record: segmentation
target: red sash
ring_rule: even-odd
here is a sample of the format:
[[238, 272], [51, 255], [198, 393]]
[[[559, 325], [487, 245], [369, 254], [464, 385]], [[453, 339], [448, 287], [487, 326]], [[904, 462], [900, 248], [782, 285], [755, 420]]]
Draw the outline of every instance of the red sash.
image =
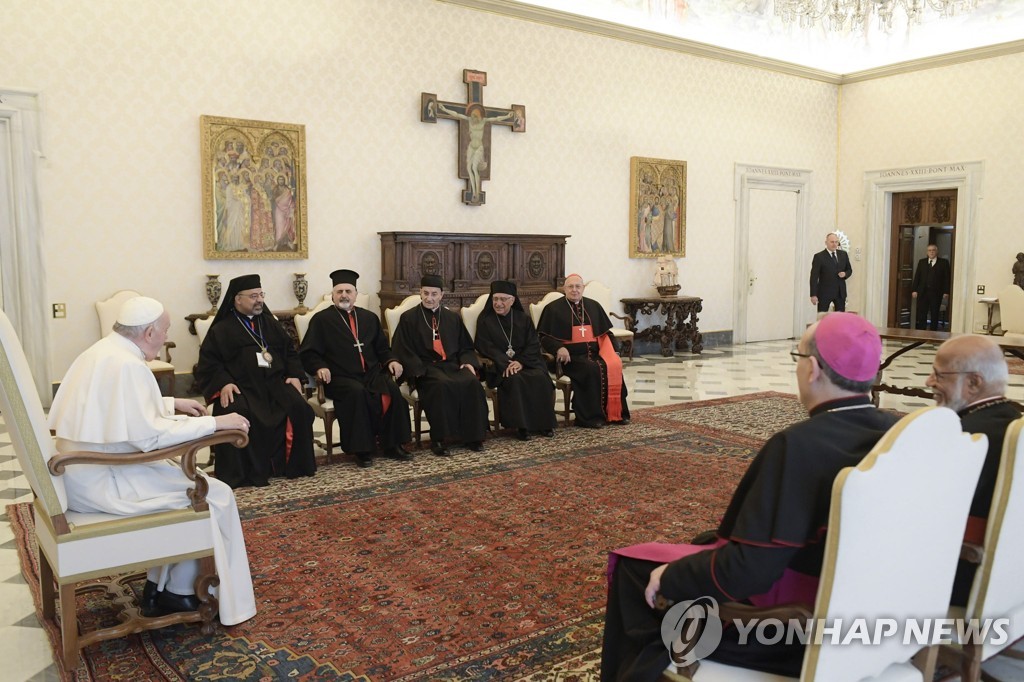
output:
[[608, 334], [603, 334], [598, 340], [599, 354], [605, 362], [607, 369], [606, 381], [607, 385], [606, 417], [609, 422], [622, 421], [621, 389], [622, 385], [622, 364], [621, 359], [616, 353]]
[[442, 360], [446, 360], [446, 356], [440, 336], [437, 317], [433, 317], [432, 320], [433, 342], [433, 350], [440, 356]]
[[593, 334], [592, 325], [581, 325], [571, 327], [571, 343], [586, 343], [596, 341]]

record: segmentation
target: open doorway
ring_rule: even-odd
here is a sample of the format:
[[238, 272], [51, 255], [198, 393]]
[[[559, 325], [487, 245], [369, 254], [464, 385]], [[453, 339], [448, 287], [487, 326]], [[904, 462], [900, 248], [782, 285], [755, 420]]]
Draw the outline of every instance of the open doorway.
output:
[[887, 326], [891, 327], [914, 328], [921, 317], [930, 318], [927, 310], [917, 310], [918, 301], [913, 297], [915, 270], [921, 267], [922, 259], [927, 259], [928, 244], [936, 244], [939, 258], [948, 260], [950, 268], [948, 287], [950, 296], [940, 308], [935, 326], [941, 331], [949, 331], [953, 299], [952, 279], [956, 269], [955, 251], [956, 235], [957, 189], [943, 189], [934, 191], [896, 193], [892, 194], [891, 239]]

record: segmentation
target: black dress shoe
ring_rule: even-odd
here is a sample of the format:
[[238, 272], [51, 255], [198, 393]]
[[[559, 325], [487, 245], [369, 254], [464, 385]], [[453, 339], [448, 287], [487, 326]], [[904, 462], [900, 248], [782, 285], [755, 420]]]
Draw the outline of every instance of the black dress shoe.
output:
[[548, 429], [541, 432], [541, 434], [545, 437], [550, 438], [554, 437], [555, 433], [553, 429]]
[[384, 456], [402, 461], [409, 461], [413, 459], [412, 454], [407, 451], [400, 445], [395, 445], [384, 449]]
[[623, 420], [607, 422], [610, 424], [608, 425], [617, 426], [622, 426], [627, 425], [631, 422], [630, 421], [629, 419], [623, 419]]
[[599, 429], [603, 427], [603, 422], [584, 420], [577, 418], [574, 423], [578, 427], [592, 429]]
[[147, 580], [144, 587], [140, 604], [140, 609], [144, 617], [151, 617], [160, 615], [160, 611], [158, 607], [158, 597], [160, 593], [157, 584], [151, 581]]
[[157, 603], [159, 609], [166, 613], [197, 611], [200, 605], [198, 598], [194, 595], [180, 595], [164, 590], [158, 594]]
[[373, 459], [371, 454], [367, 453], [356, 453], [357, 465], [361, 468], [369, 468], [373, 466]]
[[438, 456], [449, 456], [449, 452], [444, 446], [441, 442], [436, 441], [432, 441], [430, 447], [432, 453]]
[[476, 452], [480, 452], [484, 449], [482, 441], [473, 441], [468, 443], [469, 449]]
[[523, 428], [519, 428], [517, 431], [517, 438], [522, 441], [528, 441], [532, 439], [527, 429]]

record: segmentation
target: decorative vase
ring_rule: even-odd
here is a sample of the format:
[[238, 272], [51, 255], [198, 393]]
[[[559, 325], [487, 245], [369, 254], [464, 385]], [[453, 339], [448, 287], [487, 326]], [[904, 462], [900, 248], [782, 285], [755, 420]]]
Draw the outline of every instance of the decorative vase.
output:
[[213, 274], [206, 275], [208, 279], [205, 284], [206, 294], [212, 306], [208, 314], [212, 315], [216, 314], [222, 291], [222, 284], [219, 280], [219, 275]]
[[295, 273], [293, 284], [293, 291], [297, 299], [299, 304], [295, 310], [301, 314], [308, 311], [308, 309], [304, 304], [304, 299], [306, 298], [308, 291], [308, 284], [305, 278], [305, 273]]

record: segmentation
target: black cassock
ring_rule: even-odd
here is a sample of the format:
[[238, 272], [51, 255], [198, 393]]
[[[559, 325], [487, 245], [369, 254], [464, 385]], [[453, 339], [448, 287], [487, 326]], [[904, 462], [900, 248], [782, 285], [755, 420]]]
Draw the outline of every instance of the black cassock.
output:
[[[271, 476], [312, 476], [316, 470], [312, 439], [313, 412], [301, 394], [284, 381], [290, 377], [305, 382], [305, 375], [291, 339], [278, 321], [268, 312], [252, 317], [252, 332], [237, 313], [233, 312], [211, 327], [201, 347], [195, 377], [208, 403], [214, 403], [214, 415], [236, 412], [250, 420], [249, 444], [241, 450], [227, 444], [215, 445], [217, 478], [234, 488], [246, 486], [266, 486]], [[219, 394], [224, 386], [232, 383], [241, 390], [227, 408], [220, 407]], [[269, 368], [260, 367], [257, 357], [262, 350], [257, 340], [261, 337], [273, 359]], [[286, 453], [286, 424], [291, 420], [292, 440], [290, 452]]]
[[[351, 314], [330, 305], [312, 317], [300, 349], [300, 358], [307, 373], [314, 375], [320, 368], [327, 368], [331, 374], [331, 381], [324, 385], [325, 394], [334, 401], [336, 414], [339, 420], [342, 449], [348, 453], [372, 453], [375, 449], [375, 440], [378, 435], [383, 449], [409, 442], [410, 426], [408, 407], [386, 366], [394, 357], [382, 330], [379, 318], [367, 309], [355, 308]], [[353, 316], [361, 347], [361, 356], [357, 346], [352, 320]], [[387, 411], [383, 411], [382, 396], [388, 396], [390, 401]]]
[[[708, 595], [719, 601], [743, 601], [761, 595], [760, 605], [790, 601], [781, 585], [811, 581], [812, 587], [822, 570], [833, 482], [841, 469], [857, 465], [898, 418], [871, 406], [868, 396], [856, 396], [818, 405], [810, 412], [810, 418], [772, 436], [755, 456], [736, 489], [716, 533], [725, 544], [671, 561], [661, 577], [660, 593], [675, 603]], [[609, 589], [601, 667], [601, 681], [656, 682], [671, 660], [662, 639], [660, 630], [663, 613], [649, 608], [643, 595], [652, 571], [663, 562], [620, 556], [615, 566]], [[799, 676], [805, 647], [797, 642], [767, 645], [752, 639], [740, 645], [737, 628], [725, 628], [722, 641], [709, 659], [741, 667], [790, 676]]]
[[[597, 342], [566, 343], [572, 336], [572, 327], [584, 323], [591, 326], [594, 339], [606, 333], [614, 348], [616, 342], [609, 332], [612, 326], [607, 314], [597, 302], [584, 297], [579, 304], [572, 306], [566, 298], [558, 299], [545, 306], [537, 327], [544, 350], [554, 356], [563, 345], [570, 354], [570, 361], [562, 366], [563, 373], [571, 378], [573, 389], [573, 410], [578, 421], [590, 423], [603, 423], [607, 420], [608, 378], [608, 369], [604, 359], [600, 356]], [[621, 419], [625, 420], [630, 418], [627, 401], [627, 391], [624, 378], [621, 382]]]
[[[541, 354], [538, 335], [530, 317], [521, 310], [512, 309], [506, 316], [499, 316], [492, 309], [483, 311], [479, 318], [476, 336], [476, 349], [494, 363], [486, 369], [487, 384], [497, 388], [501, 422], [506, 428], [522, 428], [531, 431], [547, 431], [555, 428], [556, 422], [553, 406], [554, 387]], [[519, 361], [523, 367], [521, 371], [506, 377], [504, 373], [512, 360]], [[507, 353], [510, 346], [516, 355], [510, 358]]]
[[[402, 379], [412, 379], [429, 421], [431, 440], [442, 441], [446, 438], [460, 439], [464, 442], [482, 441], [487, 431], [487, 405], [483, 388], [475, 372], [459, 368], [466, 363], [479, 371], [480, 367], [472, 341], [460, 317], [442, 306], [435, 312], [419, 305], [402, 314], [392, 340], [393, 352], [404, 368]], [[436, 326], [445, 355], [445, 360], [434, 349], [434, 330]]]

